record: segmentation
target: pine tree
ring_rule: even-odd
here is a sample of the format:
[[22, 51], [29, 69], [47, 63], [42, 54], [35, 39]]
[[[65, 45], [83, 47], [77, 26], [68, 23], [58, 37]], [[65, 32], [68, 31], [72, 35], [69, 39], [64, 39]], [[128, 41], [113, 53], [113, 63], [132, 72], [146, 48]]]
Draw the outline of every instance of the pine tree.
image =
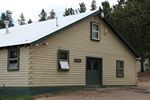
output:
[[84, 3], [82, 2], [83, 3], [79, 3], [80, 9], [79, 7], [79, 12], [82, 13], [86, 11], [86, 7]]
[[21, 13], [20, 18], [19, 20], [18, 18], [19, 25], [25, 25], [26, 24], [25, 20], [26, 21], [24, 16], [23, 13]]
[[30, 18], [28, 21], [28, 24], [31, 24], [32, 22], [32, 20]]
[[0, 28], [5, 28], [4, 20], [5, 22], [5, 20], [9, 21], [9, 27], [15, 26], [14, 25], [12, 17], [12, 12], [8, 10], [6, 10], [5, 14], [4, 11], [1, 15], [0, 24]]
[[70, 11], [70, 15], [75, 15], [75, 12], [73, 8], [70, 8], [69, 13]]
[[75, 15], [75, 10], [72, 8], [67, 8], [69, 9], [66, 8], [63, 16]]
[[9, 27], [15, 26], [14, 25], [12, 17], [12, 11], [8, 10], [6, 10], [6, 14], [5, 17], [6, 15], [5, 20], [8, 20], [9, 22]]
[[52, 8], [52, 12], [51, 10], [50, 14], [47, 19], [54, 19], [56, 15], [56, 14]]
[[69, 16], [69, 12], [67, 8], [66, 8], [63, 16]]
[[47, 14], [43, 8], [39, 16], [40, 17], [39, 21], [43, 21], [47, 20]]
[[2, 12], [0, 20], [0, 29], [2, 28], [6, 28], [5, 27], [4, 21], [6, 17], [4, 12], [3, 14]]
[[94, 10], [96, 10], [97, 6], [96, 8], [96, 2], [97, 1], [93, 0], [91, 6], [91, 11]]

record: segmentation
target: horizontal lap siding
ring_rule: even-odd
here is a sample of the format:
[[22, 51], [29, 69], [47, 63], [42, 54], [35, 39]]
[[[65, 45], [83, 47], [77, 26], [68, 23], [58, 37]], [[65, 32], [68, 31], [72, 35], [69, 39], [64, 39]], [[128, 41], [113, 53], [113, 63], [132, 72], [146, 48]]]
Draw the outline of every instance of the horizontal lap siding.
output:
[[4, 49], [0, 50], [0, 85], [1, 87], [4, 83], [6, 87], [7, 86], [11, 86], [9, 87], [18, 86], [28, 86], [28, 77], [29, 61], [29, 48], [27, 47], [21, 47], [20, 50], [20, 62], [19, 71], [7, 71], [7, 58], [8, 54], [7, 49]]
[[[103, 84], [106, 85], [135, 85], [136, 80], [135, 76], [135, 58], [134, 56], [128, 49], [112, 32], [103, 22], [96, 17], [94, 17], [86, 20], [81, 23], [75, 25], [64, 31], [49, 38], [49, 39], [43, 42], [48, 42], [48, 45], [42, 45], [42, 43], [41, 43], [37, 46], [33, 46], [31, 51], [32, 61], [31, 65], [32, 67], [32, 71], [30, 80], [32, 84], [29, 85], [34, 86], [54, 86], [75, 85], [85, 85], [85, 64], [86, 56], [94, 57], [103, 58]], [[70, 70], [67, 72], [61, 72], [57, 71], [57, 51], [60, 49], [69, 50], [70, 56], [69, 61], [70, 59]], [[91, 41], [90, 38], [90, 23], [91, 21], [100, 22], [101, 26], [101, 38], [99, 42]], [[123, 59], [125, 62], [125, 78], [116, 78], [116, 64], [115, 64], [117, 59]], [[73, 59], [78, 58], [82, 60], [82, 62], [80, 63], [75, 63]], [[107, 28], [108, 32], [106, 34], [105, 32], [105, 28]]]

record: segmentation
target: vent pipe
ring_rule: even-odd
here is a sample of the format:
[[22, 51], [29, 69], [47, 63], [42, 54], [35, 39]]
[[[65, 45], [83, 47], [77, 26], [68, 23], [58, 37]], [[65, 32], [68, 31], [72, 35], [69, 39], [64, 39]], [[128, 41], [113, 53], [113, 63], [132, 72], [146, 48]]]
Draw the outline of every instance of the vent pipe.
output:
[[7, 35], [9, 33], [9, 29], [8, 24], [9, 26], [9, 21], [6, 20], [4, 21], [6, 32]]
[[104, 14], [105, 13], [101, 12], [101, 18], [104, 18]]
[[56, 17], [56, 26], [58, 26], [58, 17]]

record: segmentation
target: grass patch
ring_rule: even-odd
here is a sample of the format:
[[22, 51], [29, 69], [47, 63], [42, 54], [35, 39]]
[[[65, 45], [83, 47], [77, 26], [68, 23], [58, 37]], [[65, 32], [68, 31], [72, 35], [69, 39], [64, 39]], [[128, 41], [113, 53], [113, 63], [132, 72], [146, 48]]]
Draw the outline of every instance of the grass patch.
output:
[[2, 96], [4, 97], [0, 97], [0, 100], [34, 100], [33, 97], [29, 96], [8, 96], [10, 97], [6, 96]]

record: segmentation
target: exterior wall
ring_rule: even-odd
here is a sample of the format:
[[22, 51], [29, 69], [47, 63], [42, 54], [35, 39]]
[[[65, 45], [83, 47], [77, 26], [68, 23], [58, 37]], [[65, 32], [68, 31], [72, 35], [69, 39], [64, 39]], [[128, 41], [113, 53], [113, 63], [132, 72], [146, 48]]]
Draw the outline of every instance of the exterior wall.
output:
[[20, 60], [19, 71], [7, 71], [7, 65], [8, 49], [5, 48], [5, 49], [0, 50], [0, 87], [4, 85], [7, 87], [19, 87], [28, 86], [28, 78], [29, 62], [29, 47], [21, 47], [20, 50]]
[[[103, 85], [136, 85], [136, 62], [135, 57], [129, 50], [112, 32], [104, 22], [97, 17], [91, 17], [86, 20], [82, 21], [82, 23], [77, 24], [60, 33], [57, 34], [44, 41], [44, 43], [48, 43], [48, 45], [42, 45], [42, 43], [41, 42], [38, 46], [34, 46], [31, 48], [32, 64], [31, 62], [32, 69], [31, 67], [32, 71], [31, 75], [32, 77], [30, 80], [30, 86], [55, 86], [80, 85], [84, 85], [86, 84], [85, 80], [86, 70], [86, 56], [102, 58], [103, 60]], [[57, 69], [57, 51], [60, 49], [69, 50], [70, 54], [70, 59], [69, 57], [70, 63], [70, 70], [67, 72], [59, 72]], [[92, 21], [100, 23], [101, 33], [101, 38], [99, 42], [93, 41], [91, 41], [90, 36], [90, 22]], [[124, 78], [116, 78], [116, 60], [124, 60], [125, 66]], [[73, 59], [78, 58], [82, 59], [82, 63], [75, 63]]]

